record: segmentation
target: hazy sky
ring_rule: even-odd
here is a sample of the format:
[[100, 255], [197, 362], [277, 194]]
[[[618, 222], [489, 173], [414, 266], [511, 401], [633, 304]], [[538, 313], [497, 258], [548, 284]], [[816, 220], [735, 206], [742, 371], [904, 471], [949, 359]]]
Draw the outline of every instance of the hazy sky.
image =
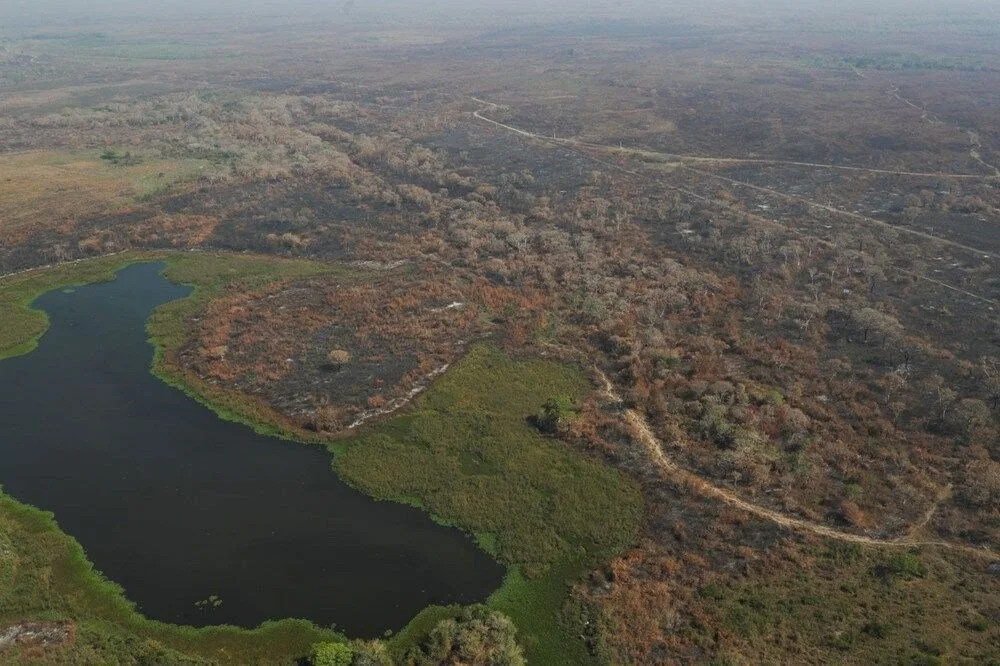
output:
[[709, 21], [778, 22], [790, 18], [829, 18], [845, 24], [883, 19], [892, 19], [921, 22], [945, 21], [1000, 20], [1000, 1], [996, 0], [0, 0], [0, 29], [15, 26], [84, 26], [121, 19], [155, 22], [229, 17], [238, 22], [269, 20], [285, 23], [319, 18], [339, 22], [377, 17], [382, 21], [406, 22], [432, 19], [488, 25], [492, 22], [553, 22], [585, 19], [682, 20], [689, 22]]

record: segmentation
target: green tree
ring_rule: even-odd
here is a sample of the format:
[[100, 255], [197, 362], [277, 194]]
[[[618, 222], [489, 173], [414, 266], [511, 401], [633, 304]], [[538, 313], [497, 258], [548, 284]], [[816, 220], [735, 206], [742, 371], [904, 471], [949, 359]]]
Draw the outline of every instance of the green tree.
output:
[[570, 396], [555, 396], [545, 402], [536, 418], [536, 423], [542, 431], [550, 433], [563, 432], [578, 416], [575, 402]]
[[402, 662], [408, 666], [437, 666], [441, 664], [462, 664], [468, 666], [524, 666], [525, 662], [522, 650], [515, 638], [516, 630], [511, 620], [506, 616], [481, 605], [466, 607], [457, 617], [444, 619], [437, 624], [420, 646], [409, 651]]
[[351, 666], [353, 660], [354, 652], [352, 648], [346, 644], [340, 643], [324, 642], [313, 645], [310, 656], [310, 663], [313, 666]]

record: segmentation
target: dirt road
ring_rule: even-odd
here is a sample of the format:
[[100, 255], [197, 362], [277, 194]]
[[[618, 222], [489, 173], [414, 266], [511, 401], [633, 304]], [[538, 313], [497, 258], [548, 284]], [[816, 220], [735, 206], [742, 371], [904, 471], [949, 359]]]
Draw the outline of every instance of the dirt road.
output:
[[[856, 167], [845, 167], [799, 162], [740, 160], [733, 158], [705, 158], [693, 156], [670, 155], [678, 161], [672, 165], [703, 177], [718, 179], [731, 184], [745, 187], [864, 223], [920, 238], [977, 254], [984, 258], [1000, 260], [1000, 254], [974, 247], [921, 231], [891, 224], [871, 217], [823, 204], [798, 196], [709, 172], [685, 165], [684, 161], [774, 163], [821, 168], [836, 168], [908, 176], [937, 176], [959, 178], [991, 179], [992, 176], [961, 174], [937, 174], [921, 172], [873, 170]], [[482, 115], [484, 109], [473, 112], [474, 118], [519, 135], [576, 150], [590, 149], [647, 156], [669, 157], [664, 153], [594, 144], [573, 139], [549, 137], [500, 122]], [[929, 282], [995, 307], [1000, 307], [1000, 302], [948, 284], [938, 280], [907, 271], [901, 271], [915, 278]], [[637, 176], [642, 174], [613, 163], [603, 161], [590, 155], [590, 159], [622, 172]], [[664, 184], [664, 186], [709, 203], [716, 203], [706, 197], [676, 186]], [[488, 108], [499, 109], [499, 105], [472, 96], [472, 100]]]
[[[692, 472], [681, 467], [666, 455], [660, 442], [653, 433], [644, 416], [635, 409], [624, 409], [623, 416], [629, 435], [644, 448], [653, 464], [667, 477], [683, 486], [719, 500], [742, 511], [777, 524], [788, 529], [806, 532], [826, 538], [873, 547], [907, 547], [928, 546], [939, 547], [990, 560], [1000, 559], [1000, 554], [986, 548], [980, 548], [938, 540], [920, 539], [919, 534], [930, 521], [938, 504], [949, 496], [950, 487], [946, 487], [939, 495], [936, 503], [927, 511], [922, 519], [907, 531], [904, 536], [888, 539], [875, 538], [843, 531], [822, 524], [791, 516], [746, 500], [725, 488], [716, 485]], [[609, 402], [620, 405], [622, 400], [607, 377], [598, 368], [597, 373], [602, 385], [602, 394]]]
[[[988, 180], [1000, 176], [1000, 172], [993, 174], [974, 174], [943, 172], [926, 172], [870, 168], [847, 165], [841, 165], [785, 160], [705, 156], [669, 153], [644, 149], [608, 145], [588, 142], [570, 138], [562, 138], [542, 135], [494, 120], [483, 115], [485, 108], [473, 112], [473, 116], [478, 120], [489, 123], [525, 137], [540, 139], [574, 146], [635, 155], [649, 159], [682, 163], [737, 164], [788, 166], [837, 170], [899, 176], [959, 179]], [[489, 108], [497, 109], [502, 106], [472, 96], [472, 100]], [[978, 160], [988, 168], [994, 168]]]

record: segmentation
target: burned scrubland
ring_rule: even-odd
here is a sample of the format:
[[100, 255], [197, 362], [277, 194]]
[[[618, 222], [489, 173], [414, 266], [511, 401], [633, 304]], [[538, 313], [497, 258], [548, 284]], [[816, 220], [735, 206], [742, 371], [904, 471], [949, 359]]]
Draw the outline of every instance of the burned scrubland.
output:
[[[0, 46], [0, 273], [127, 250], [200, 249], [349, 264], [362, 273], [294, 276], [218, 293], [188, 315], [175, 362], [199, 381], [268, 406], [288, 427], [335, 443], [405, 405], [483, 339], [517, 357], [545, 356], [580, 366], [596, 387], [555, 437], [630, 476], [642, 491], [644, 524], [635, 545], [580, 576], [560, 599], [561, 619], [581, 635], [589, 658], [606, 663], [988, 662], [999, 655], [1000, 589], [995, 551], [1000, 527], [1000, 65], [997, 15], [886, 8], [859, 29], [857, 16], [792, 8], [725, 14], [678, 7], [669, 19], [594, 21], [585, 14], [495, 27], [465, 17], [388, 31], [364, 18], [281, 24], [259, 35], [240, 27], [215, 40], [211, 21], [189, 31], [169, 22], [154, 41], [137, 25], [118, 32], [9, 30]], [[640, 422], [655, 440], [655, 456], [636, 434]]]

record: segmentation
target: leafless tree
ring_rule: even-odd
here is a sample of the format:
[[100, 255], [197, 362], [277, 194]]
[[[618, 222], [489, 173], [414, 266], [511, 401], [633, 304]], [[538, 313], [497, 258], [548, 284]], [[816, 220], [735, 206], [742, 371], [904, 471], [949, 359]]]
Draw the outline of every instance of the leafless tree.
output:
[[1000, 404], [1000, 360], [996, 357], [983, 357], [981, 360], [981, 368], [983, 376], [983, 383], [993, 407], [995, 410]]

